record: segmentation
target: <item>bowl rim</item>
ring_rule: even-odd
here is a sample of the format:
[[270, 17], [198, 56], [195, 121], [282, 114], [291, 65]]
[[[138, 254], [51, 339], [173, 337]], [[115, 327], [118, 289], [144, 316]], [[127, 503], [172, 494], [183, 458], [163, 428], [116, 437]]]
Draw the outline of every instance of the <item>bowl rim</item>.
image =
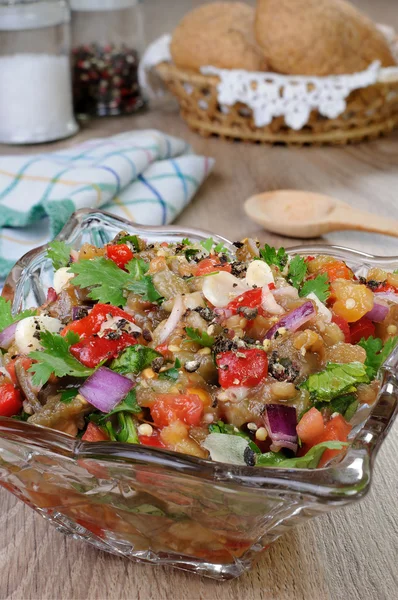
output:
[[[320, 504], [344, 504], [360, 498], [366, 494], [370, 485], [375, 457], [398, 412], [398, 346], [384, 364], [379, 374], [381, 388], [378, 398], [372, 406], [366, 421], [361, 426], [342, 460], [321, 469], [283, 469], [275, 467], [260, 468], [244, 467], [202, 459], [172, 451], [115, 442], [83, 442], [61, 432], [0, 416], [0, 436], [27, 447], [62, 455], [75, 460], [86, 459], [116, 462], [126, 465], [141, 464], [166, 470], [171, 473], [179, 473], [211, 482], [231, 484], [251, 489], [303, 494]], [[102, 210], [82, 209], [75, 212], [55, 239], [62, 241], [70, 240], [93, 222], [133, 230], [142, 235], [146, 233], [180, 237], [195, 236], [204, 239], [210, 235], [232, 249], [233, 245], [228, 239], [204, 230], [174, 226], [142, 226]], [[336, 245], [305, 244], [288, 248], [287, 252], [292, 255], [319, 252], [363, 262], [364, 266], [379, 265], [398, 267], [398, 256], [383, 257]], [[24, 282], [30, 267], [45, 253], [47, 243], [28, 252], [16, 263], [6, 280], [2, 296], [13, 301], [13, 311], [19, 308], [18, 284]]]

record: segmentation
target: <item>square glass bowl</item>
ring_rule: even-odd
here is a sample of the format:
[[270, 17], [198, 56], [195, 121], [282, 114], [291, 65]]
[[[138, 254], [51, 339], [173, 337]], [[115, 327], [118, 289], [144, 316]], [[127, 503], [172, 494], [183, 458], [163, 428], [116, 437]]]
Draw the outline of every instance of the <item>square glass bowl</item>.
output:
[[[110, 442], [86, 443], [55, 431], [0, 417], [0, 484], [38, 512], [59, 530], [98, 548], [136, 561], [172, 566], [221, 580], [234, 578], [249, 569], [257, 556], [288, 529], [305, 520], [362, 498], [369, 489], [375, 456], [397, 412], [398, 385], [397, 380], [398, 352], [394, 351], [380, 371], [381, 390], [377, 402], [371, 407], [365, 406], [356, 416], [352, 436], [352, 443], [343, 460], [317, 470], [243, 467], [213, 462], [159, 449]], [[77, 249], [86, 241], [100, 246], [110, 241], [121, 229], [151, 240], [174, 241], [187, 236], [198, 241], [209, 236], [208, 232], [170, 227], [142, 227], [99, 211], [82, 210], [74, 214], [58, 237]], [[45, 256], [45, 246], [28, 253], [15, 265], [6, 282], [2, 295], [12, 300], [14, 310], [40, 305], [45, 300], [47, 291], [52, 282], [52, 268]], [[335, 246], [301, 246], [288, 251], [292, 254], [326, 253], [342, 258], [360, 275], [371, 266], [398, 269], [398, 258], [381, 258]], [[227, 240], [214, 236], [230, 246]]]

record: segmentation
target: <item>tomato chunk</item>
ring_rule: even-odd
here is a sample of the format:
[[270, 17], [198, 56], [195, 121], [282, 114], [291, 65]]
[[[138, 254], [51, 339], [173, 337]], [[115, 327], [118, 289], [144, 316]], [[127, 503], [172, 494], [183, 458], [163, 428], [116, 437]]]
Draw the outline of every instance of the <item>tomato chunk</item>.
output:
[[70, 347], [71, 354], [87, 367], [94, 368], [102, 361], [117, 357], [119, 353], [127, 347], [137, 344], [137, 339], [127, 333], [123, 333], [118, 339], [109, 339], [105, 337], [91, 336], [87, 337]]
[[188, 425], [198, 425], [201, 420], [203, 412], [203, 403], [197, 395], [191, 394], [160, 394], [150, 409], [152, 418], [156, 426], [160, 427], [164, 427], [178, 420]]
[[[343, 417], [342, 415], [338, 414], [329, 421], [324, 427], [323, 432], [319, 436], [314, 438], [309, 442], [304, 444], [300, 452], [300, 455], [305, 454], [309, 449], [318, 444], [327, 441], [337, 441], [346, 442], [352, 427]], [[322, 467], [330, 460], [341, 453], [343, 450], [336, 450], [328, 449], [324, 451], [318, 466]]]
[[201, 260], [198, 264], [194, 272], [194, 276], [202, 276], [214, 272], [222, 271], [231, 272], [231, 266], [229, 263], [221, 264], [219, 258], [214, 256]]
[[93, 422], [90, 422], [87, 427], [86, 431], [82, 437], [83, 441], [95, 442], [102, 441], [109, 441], [109, 437], [105, 431]]
[[233, 314], [237, 314], [239, 308], [256, 308], [261, 306], [262, 298], [262, 288], [257, 288], [245, 292], [233, 300], [227, 305], [226, 309], [232, 311]]
[[70, 331], [74, 331], [76, 333], [82, 338], [99, 332], [103, 323], [112, 317], [120, 317], [130, 322], [134, 323], [134, 319], [132, 315], [117, 307], [111, 305], [98, 303], [93, 307], [88, 316], [76, 321], [74, 321], [69, 324], [62, 330], [61, 335], [64, 336]]
[[371, 320], [367, 317], [363, 317], [355, 323], [350, 324], [350, 335], [352, 344], [356, 344], [363, 338], [367, 339], [371, 336], [375, 336], [375, 326]]
[[310, 410], [305, 413], [299, 422], [296, 428], [298, 435], [303, 442], [309, 444], [315, 439], [317, 439], [323, 433], [324, 429], [324, 423], [323, 418], [321, 412], [314, 407], [313, 406]]
[[14, 387], [13, 383], [6, 383], [0, 386], [0, 416], [7, 417], [11, 417], [17, 415], [21, 411], [22, 407], [22, 401], [20, 393], [18, 389]]
[[151, 436], [139, 435], [139, 441], [142, 445], [154, 447], [165, 448], [165, 446], [159, 436], [159, 432], [155, 430]]
[[265, 351], [258, 349], [250, 349], [237, 352], [231, 351], [220, 353], [216, 358], [216, 362], [218, 370], [219, 383], [221, 387], [226, 388], [241, 386], [254, 387], [267, 377], [268, 371], [268, 359]]
[[332, 315], [332, 322], [336, 324], [340, 328], [344, 335], [345, 341], [345, 343], [351, 343], [351, 336], [350, 327], [348, 323], [344, 318], [337, 315]]
[[134, 257], [133, 253], [127, 244], [109, 244], [106, 248], [107, 257], [114, 262], [119, 268], [124, 269], [129, 261]]

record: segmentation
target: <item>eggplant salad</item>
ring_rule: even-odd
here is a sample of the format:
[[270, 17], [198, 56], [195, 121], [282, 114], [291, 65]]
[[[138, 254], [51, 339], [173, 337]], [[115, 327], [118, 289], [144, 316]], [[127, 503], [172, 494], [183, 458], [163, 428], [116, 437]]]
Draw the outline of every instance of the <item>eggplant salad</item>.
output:
[[87, 442], [120, 442], [164, 449], [231, 464], [259, 467], [317, 468], [342, 457], [348, 446], [353, 418], [362, 405], [373, 405], [379, 394], [378, 370], [398, 342], [398, 275], [374, 267], [359, 279], [343, 260], [324, 255], [290, 257], [283, 248], [276, 249], [247, 238], [228, 249], [211, 238], [200, 242], [183, 239], [177, 243], [151, 243], [122, 231], [102, 249], [86, 243], [78, 252], [59, 240], [50, 244], [47, 253], [56, 273], [45, 303], [37, 309], [12, 315], [10, 303], [0, 297], [0, 344], [1, 350], [0, 417], [10, 417], [63, 432]]

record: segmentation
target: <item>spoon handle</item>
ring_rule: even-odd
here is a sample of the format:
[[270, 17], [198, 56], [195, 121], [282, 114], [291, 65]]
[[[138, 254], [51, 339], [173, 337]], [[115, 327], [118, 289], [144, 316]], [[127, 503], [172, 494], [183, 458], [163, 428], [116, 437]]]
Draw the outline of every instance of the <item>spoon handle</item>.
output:
[[329, 222], [338, 229], [364, 231], [389, 235], [394, 237], [398, 237], [398, 220], [392, 218], [379, 216], [375, 214], [348, 207], [339, 206], [329, 214]]

